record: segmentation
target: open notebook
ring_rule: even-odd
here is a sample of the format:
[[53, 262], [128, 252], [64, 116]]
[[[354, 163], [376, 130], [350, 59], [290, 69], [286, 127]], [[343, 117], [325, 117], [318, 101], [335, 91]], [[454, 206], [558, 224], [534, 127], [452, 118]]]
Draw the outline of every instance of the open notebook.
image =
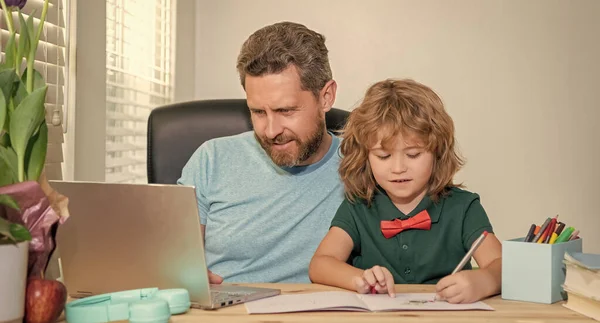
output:
[[341, 291], [334, 291], [330, 292], [319, 292], [302, 294], [282, 295], [245, 303], [248, 314], [280, 313], [293, 312], [320, 311], [370, 311], [374, 312], [383, 311], [421, 311], [425, 310], [436, 311], [467, 310], [495, 310], [484, 302], [478, 302], [470, 304], [453, 304], [443, 301], [434, 301], [435, 293], [405, 293], [396, 294], [396, 298], [390, 298], [388, 294], [366, 295]]

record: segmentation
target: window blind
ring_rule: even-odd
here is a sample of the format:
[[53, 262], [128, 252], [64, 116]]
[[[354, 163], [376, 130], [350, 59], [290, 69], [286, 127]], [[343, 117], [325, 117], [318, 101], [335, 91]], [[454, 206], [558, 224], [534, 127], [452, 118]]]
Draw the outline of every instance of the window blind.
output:
[[[66, 97], [68, 73], [66, 57], [68, 40], [67, 26], [69, 0], [50, 0], [46, 18], [35, 58], [35, 68], [40, 72], [48, 86], [46, 98], [46, 121], [48, 125], [48, 144], [45, 168], [45, 172], [48, 179], [62, 180], [62, 168], [63, 156], [62, 143], [64, 142], [62, 120]], [[43, 6], [43, 0], [29, 0], [21, 11], [26, 20], [33, 12], [34, 18], [34, 29], [37, 30]], [[2, 48], [5, 48], [9, 35], [7, 24], [2, 15], [0, 27], [0, 41]], [[13, 12], [13, 21], [17, 32], [21, 29], [17, 13]], [[23, 70], [26, 64], [24, 59], [23, 64]], [[4, 49], [1, 57], [4, 59]]]
[[153, 108], [173, 102], [174, 64], [174, 44], [173, 40], [174, 18], [171, 0], [107, 0], [106, 51], [106, 90], [107, 96], [106, 119], [106, 141], [105, 178], [106, 182], [143, 183], [147, 182], [146, 169], [146, 143], [147, 121], [150, 112]]

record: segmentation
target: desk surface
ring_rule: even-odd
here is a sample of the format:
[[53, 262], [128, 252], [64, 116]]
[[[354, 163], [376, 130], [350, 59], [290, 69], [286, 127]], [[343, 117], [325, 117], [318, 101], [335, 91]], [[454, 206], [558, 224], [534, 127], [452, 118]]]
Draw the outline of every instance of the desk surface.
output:
[[[495, 309], [495, 311], [462, 311], [445, 312], [423, 311], [418, 312], [410, 311], [382, 312], [315, 312], [257, 315], [248, 315], [243, 304], [227, 307], [212, 311], [193, 309], [184, 315], [172, 316], [170, 323], [215, 322], [262, 322], [266, 323], [287, 322], [341, 322], [345, 323], [360, 322], [449, 322], [509, 322], [530, 323], [553, 322], [597, 322], [564, 307], [561, 302], [550, 305], [502, 300], [499, 295], [483, 301]], [[336, 290], [336, 288], [315, 284], [248, 284], [248, 286], [278, 288], [282, 290], [282, 294]], [[434, 285], [396, 285], [397, 292], [433, 292]]]

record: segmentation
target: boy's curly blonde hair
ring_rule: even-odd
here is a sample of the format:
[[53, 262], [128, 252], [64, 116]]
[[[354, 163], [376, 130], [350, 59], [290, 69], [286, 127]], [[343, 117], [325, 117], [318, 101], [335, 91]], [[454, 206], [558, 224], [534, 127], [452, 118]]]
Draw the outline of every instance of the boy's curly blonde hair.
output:
[[462, 185], [453, 183], [453, 177], [465, 163], [455, 147], [454, 128], [453, 120], [447, 113], [439, 96], [427, 86], [408, 79], [402, 80], [388, 79], [374, 84], [367, 91], [361, 104], [351, 112], [347, 122], [341, 133], [343, 139], [340, 147], [342, 156], [339, 173], [344, 183], [346, 198], [352, 202], [359, 198], [370, 204], [377, 186], [369, 164], [369, 150], [381, 139], [382, 147], [390, 147], [400, 135], [405, 138], [415, 136], [424, 143], [424, 148], [434, 155], [433, 171], [429, 183], [429, 194], [434, 202], [446, 193], [449, 187]]

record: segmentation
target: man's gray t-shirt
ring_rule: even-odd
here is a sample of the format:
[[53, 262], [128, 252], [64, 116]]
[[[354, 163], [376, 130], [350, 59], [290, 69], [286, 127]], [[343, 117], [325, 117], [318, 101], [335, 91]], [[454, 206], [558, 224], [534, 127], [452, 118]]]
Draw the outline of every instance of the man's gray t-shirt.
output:
[[308, 267], [313, 254], [328, 230], [332, 219], [343, 200], [343, 188], [338, 172], [340, 157], [338, 151], [340, 139], [332, 134], [333, 140], [328, 152], [321, 160], [312, 165], [284, 168], [275, 165], [254, 137], [254, 133], [250, 131], [243, 134], [209, 140], [199, 147], [183, 169], [179, 184], [195, 186], [201, 223], [206, 225], [205, 245], [207, 266], [213, 272], [223, 277], [226, 282], [275, 282], [308, 283]]

